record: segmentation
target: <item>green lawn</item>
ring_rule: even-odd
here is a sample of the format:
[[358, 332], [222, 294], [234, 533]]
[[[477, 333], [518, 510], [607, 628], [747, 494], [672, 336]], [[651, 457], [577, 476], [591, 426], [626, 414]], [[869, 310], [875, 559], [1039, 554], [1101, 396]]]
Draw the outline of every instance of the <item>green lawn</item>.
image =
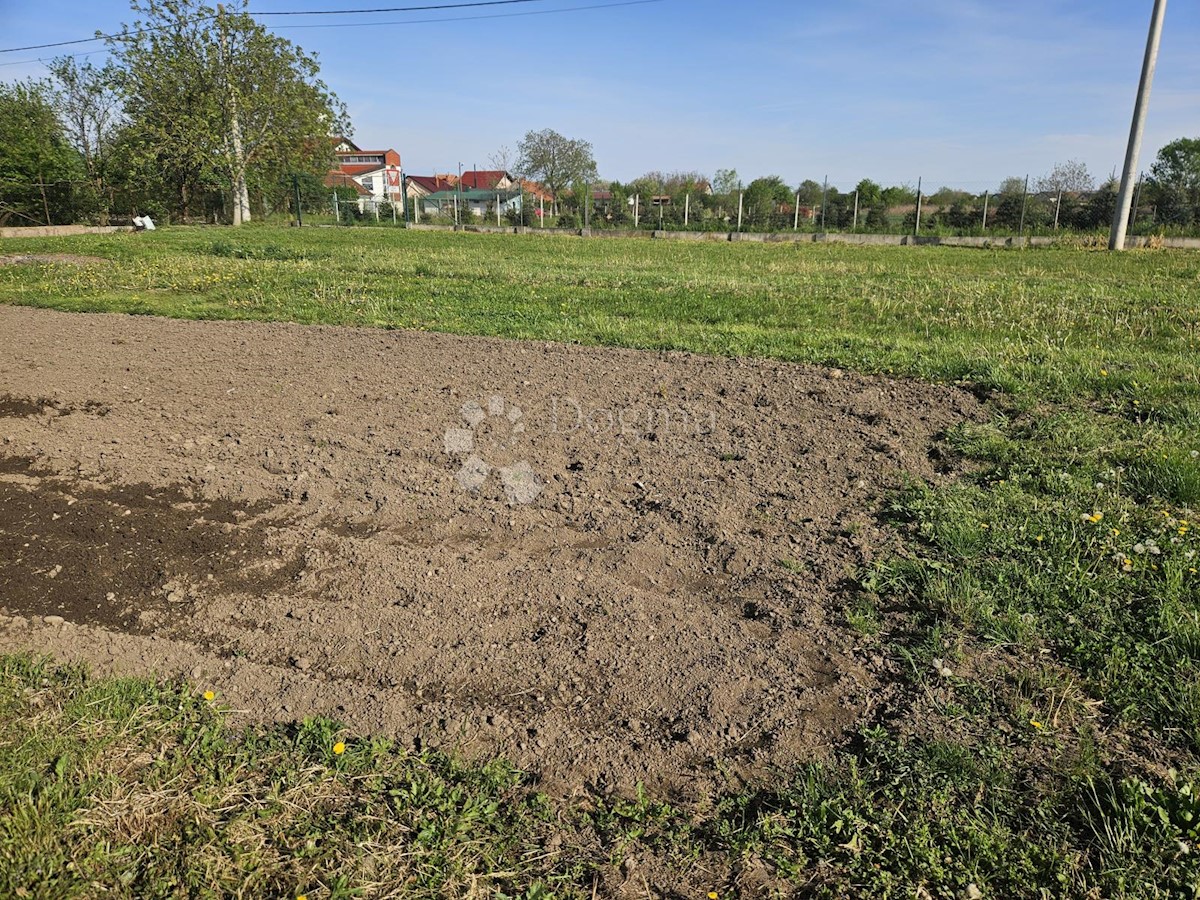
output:
[[[207, 703], [178, 686], [88, 681], [74, 673], [12, 659], [0, 671], [0, 700], [9, 724], [0, 740], [0, 894], [25, 886], [31, 896], [89, 896], [92, 882], [131, 897], [237, 889], [268, 896], [460, 896], [590, 895], [646, 874], [651, 891], [682, 884], [679, 896], [797, 893], [821, 896], [1040, 897], [1200, 897], [1200, 801], [1193, 792], [1200, 769], [1200, 590], [1194, 510], [1200, 506], [1200, 254], [1163, 251], [1008, 250], [720, 243], [259, 227], [243, 229], [166, 229], [150, 234], [2, 242], [0, 253], [92, 253], [110, 264], [0, 266], [0, 301], [81, 310], [340, 323], [762, 356], [962, 382], [991, 396], [992, 420], [952, 435], [972, 474], [942, 490], [916, 486], [888, 500], [887, 514], [906, 538], [907, 551], [860, 574], [858, 590], [845, 597], [847, 622], [906, 672], [894, 703], [825, 765], [804, 767], [701, 808], [675, 809], [657, 799], [566, 804], [547, 801], [499, 762], [480, 770], [340, 733], [332, 723], [233, 733]], [[122, 797], [149, 810], [134, 825], [113, 810]]]

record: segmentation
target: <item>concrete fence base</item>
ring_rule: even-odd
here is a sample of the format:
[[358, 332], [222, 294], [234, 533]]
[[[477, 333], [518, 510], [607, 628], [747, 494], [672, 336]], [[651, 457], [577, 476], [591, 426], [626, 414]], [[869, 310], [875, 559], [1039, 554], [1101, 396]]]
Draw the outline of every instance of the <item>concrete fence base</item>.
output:
[[[802, 243], [834, 243], [881, 246], [937, 246], [983, 248], [1028, 248], [1068, 246], [1081, 239], [1076, 235], [1050, 236], [958, 236], [912, 235], [822, 232], [778, 232], [772, 233], [683, 231], [615, 229], [572, 229], [511, 226], [501, 227], [477, 225], [410, 225], [410, 229], [433, 231], [461, 231], [477, 233], [531, 234], [604, 238], [622, 238], [701, 242]], [[1126, 248], [1200, 249], [1200, 238], [1131, 236], [1126, 239]]]
[[71, 225], [59, 225], [55, 226], [36, 226], [6, 227], [0, 228], [0, 238], [39, 237], [45, 237], [66, 236], [88, 234], [104, 234], [126, 232], [131, 232], [135, 230], [132, 226], [93, 226]]
[[[496, 226], [469, 224], [454, 226], [409, 223], [407, 229], [423, 231], [455, 231], [490, 234], [534, 234], [538, 235], [644, 239], [681, 241], [773, 243], [834, 243], [881, 246], [938, 246], [984, 248], [1029, 248], [1069, 245], [1082, 239], [1077, 236], [944, 236], [817, 232], [778, 232], [774, 233], [682, 231], [615, 229], [576, 229], [521, 226]], [[45, 237], [133, 232], [133, 226], [62, 226], [0, 227], [0, 238]], [[1126, 249], [1156, 248], [1200, 250], [1200, 238], [1128, 236], [1126, 240]]]

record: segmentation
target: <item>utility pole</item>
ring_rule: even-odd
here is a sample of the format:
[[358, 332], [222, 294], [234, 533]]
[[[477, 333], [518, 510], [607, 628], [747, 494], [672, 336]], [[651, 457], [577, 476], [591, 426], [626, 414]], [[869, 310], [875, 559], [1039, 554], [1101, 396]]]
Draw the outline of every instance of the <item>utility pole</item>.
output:
[[1059, 227], [1059, 223], [1061, 208], [1061, 203], [1063, 191], [1060, 189], [1057, 194], [1055, 202], [1055, 214], [1053, 228], [1057, 231]]
[[1150, 93], [1156, 66], [1167, 0], [1155, 0], [1147, 41], [1141, 75], [1133, 114], [1124, 167], [1109, 242], [1109, 251], [1119, 251], [1124, 249], [1133, 191]]

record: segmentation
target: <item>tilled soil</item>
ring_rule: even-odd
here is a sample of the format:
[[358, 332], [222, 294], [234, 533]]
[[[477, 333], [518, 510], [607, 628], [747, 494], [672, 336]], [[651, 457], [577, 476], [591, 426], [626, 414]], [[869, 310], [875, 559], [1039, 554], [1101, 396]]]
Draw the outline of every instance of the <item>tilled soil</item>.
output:
[[356, 730], [475, 755], [502, 752], [558, 792], [628, 790], [638, 782], [685, 797], [705, 791], [716, 772], [751, 777], [769, 767], [820, 757], [871, 710], [880, 676], [843, 617], [854, 571], [897, 545], [875, 516], [883, 495], [907, 478], [946, 479], [938, 437], [949, 425], [980, 415], [975, 398], [959, 389], [770, 362], [289, 324], [207, 323], [0, 308], [0, 651], [28, 649], [88, 663], [101, 672], [178, 674], [217, 694], [243, 720], [296, 720], [315, 715], [332, 716]]

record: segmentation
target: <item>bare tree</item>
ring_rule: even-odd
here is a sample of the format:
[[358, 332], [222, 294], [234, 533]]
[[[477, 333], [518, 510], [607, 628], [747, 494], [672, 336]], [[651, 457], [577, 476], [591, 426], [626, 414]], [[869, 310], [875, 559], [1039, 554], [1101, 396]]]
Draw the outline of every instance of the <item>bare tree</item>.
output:
[[489, 162], [491, 163], [493, 170], [511, 172], [516, 161], [514, 153], [510, 147], [506, 145], [501, 145], [495, 152], [489, 155]]
[[1036, 191], [1040, 193], [1056, 193], [1060, 191], [1067, 193], [1074, 193], [1090, 191], [1095, 188], [1095, 180], [1088, 170], [1086, 164], [1080, 161], [1071, 160], [1055, 165], [1051, 172], [1037, 179], [1035, 186]]

